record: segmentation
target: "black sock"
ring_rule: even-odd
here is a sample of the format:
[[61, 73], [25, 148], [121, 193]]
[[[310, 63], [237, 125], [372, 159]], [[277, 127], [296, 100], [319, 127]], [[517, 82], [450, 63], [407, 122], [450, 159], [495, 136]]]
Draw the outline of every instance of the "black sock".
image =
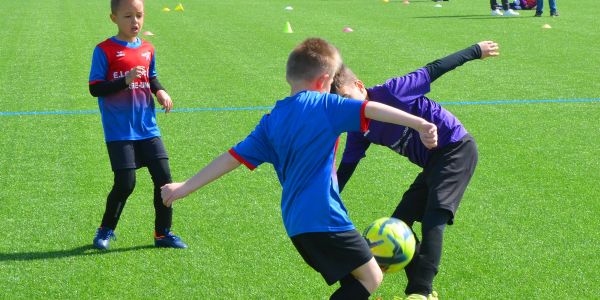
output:
[[148, 162], [148, 169], [152, 178], [154, 186], [154, 199], [153, 197], [155, 212], [155, 231], [160, 234], [166, 234], [170, 230], [172, 223], [172, 207], [167, 207], [163, 205], [161, 194], [161, 187], [166, 184], [172, 182], [168, 160], [169, 159], [159, 159]]
[[114, 171], [114, 182], [113, 187], [107, 198], [106, 206], [101, 225], [101, 227], [106, 227], [115, 230], [127, 199], [134, 189], [136, 181], [135, 173], [135, 169], [123, 169]]
[[408, 280], [408, 284], [405, 293], [410, 294], [416, 293], [426, 295], [432, 292], [432, 286], [433, 280], [438, 271], [442, 250], [443, 234], [445, 227], [451, 216], [451, 212], [443, 209], [436, 209], [438, 210], [427, 211], [423, 217], [422, 228], [422, 240], [411, 262], [407, 267], [406, 272]]
[[356, 300], [369, 299], [370, 293], [355, 277], [349, 274], [340, 280], [340, 287], [331, 295], [330, 300]]

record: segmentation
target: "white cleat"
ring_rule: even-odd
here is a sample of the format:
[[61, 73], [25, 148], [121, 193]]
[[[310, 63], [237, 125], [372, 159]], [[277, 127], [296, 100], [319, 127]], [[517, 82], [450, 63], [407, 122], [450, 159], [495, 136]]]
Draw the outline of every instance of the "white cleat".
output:
[[507, 16], [509, 17], [513, 16], [517, 16], [521, 15], [519, 13], [512, 10], [513, 9], [509, 9], [504, 12], [503, 16]]
[[492, 16], [501, 16], [504, 14], [498, 9], [494, 9], [496, 10], [492, 10], [491, 13]]

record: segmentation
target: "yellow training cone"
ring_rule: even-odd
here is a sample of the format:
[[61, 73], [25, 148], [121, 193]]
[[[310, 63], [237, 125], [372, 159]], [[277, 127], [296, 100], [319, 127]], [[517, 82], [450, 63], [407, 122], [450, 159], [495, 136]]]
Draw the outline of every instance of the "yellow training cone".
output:
[[180, 12], [184, 11], [183, 5], [180, 3], [175, 7], [175, 11], [182, 11]]
[[165, 7], [161, 10], [164, 12], [168, 12], [171, 10], [167, 7]]
[[553, 28], [548, 24], [544, 24], [542, 27], [542, 28], [547, 29]]
[[293, 30], [292, 30], [290, 22], [288, 22], [290, 21], [286, 22], [286, 25], [284, 29], [284, 33], [293, 33]]

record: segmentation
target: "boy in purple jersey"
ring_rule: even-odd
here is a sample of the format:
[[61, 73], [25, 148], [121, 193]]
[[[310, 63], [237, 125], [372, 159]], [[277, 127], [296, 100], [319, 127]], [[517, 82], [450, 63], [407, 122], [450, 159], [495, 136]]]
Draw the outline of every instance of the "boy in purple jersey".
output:
[[432, 282], [437, 273], [441, 255], [443, 233], [446, 224], [452, 224], [456, 210], [475, 169], [478, 156], [476, 143], [457, 118], [438, 104], [424, 95], [430, 91], [430, 84], [445, 73], [471, 60], [498, 55], [498, 45], [490, 41], [484, 41], [432, 63], [407, 75], [391, 79], [383, 84], [368, 89], [345, 65], [341, 67], [332, 84], [332, 91], [345, 97], [383, 103], [420, 117], [436, 125], [438, 132], [438, 147], [430, 150], [415, 137], [416, 132], [412, 129], [404, 126], [371, 121], [368, 129], [365, 133], [353, 132], [348, 133], [346, 145], [337, 174], [341, 192], [371, 143], [386, 146], [424, 169], [404, 194], [392, 217], [400, 219], [412, 227], [415, 221], [422, 222], [422, 237], [412, 261], [405, 268], [408, 280], [405, 292], [412, 299], [437, 299], [437, 293], [432, 291]]
[[342, 132], [358, 131], [367, 126], [368, 119], [391, 122], [416, 129], [425, 145], [431, 148], [437, 146], [437, 133], [434, 125], [422, 119], [378, 103], [347, 99], [328, 93], [335, 73], [341, 64], [341, 58], [336, 47], [321, 39], [311, 37], [299, 45], [289, 54], [286, 71], [286, 78], [291, 87], [291, 96], [278, 101], [270, 113], [263, 116], [259, 123], [248, 137], [214, 160], [194, 176], [183, 183], [166, 184], [162, 189], [163, 202], [167, 206], [243, 164], [252, 170], [261, 164], [267, 162], [272, 164], [283, 187], [281, 205], [283, 223], [288, 235], [306, 263], [321, 274], [329, 286], [340, 281], [340, 287], [332, 294], [331, 299], [367, 299], [380, 284], [383, 276], [373, 257], [367, 244], [350, 220], [339, 195], [335, 169], [335, 152], [339, 136]]
[[147, 166], [154, 184], [155, 229], [154, 234], [155, 247], [185, 248], [188, 246], [170, 231], [172, 220], [172, 208], [163, 206], [159, 188], [164, 184], [172, 182], [167, 153], [160, 137], [160, 133], [156, 120], [153, 92], [167, 113], [174, 106], [171, 98], [158, 81], [155, 66], [154, 47], [149, 43], [137, 37], [143, 25], [144, 17], [144, 0], [111, 0], [111, 20], [118, 26], [118, 34], [98, 44], [94, 50], [90, 74], [89, 87], [90, 93], [98, 99], [106, 143], [114, 176], [114, 184], [107, 198], [105, 210], [102, 220], [93, 240], [93, 247], [103, 250], [108, 250], [110, 240], [115, 238], [114, 232], [124, 206], [135, 185], [135, 173], [137, 168]]

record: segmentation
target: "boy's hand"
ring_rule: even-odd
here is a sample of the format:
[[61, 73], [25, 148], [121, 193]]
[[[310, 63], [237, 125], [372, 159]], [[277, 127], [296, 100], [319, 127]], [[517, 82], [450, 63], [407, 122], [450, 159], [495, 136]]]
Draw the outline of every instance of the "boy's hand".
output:
[[481, 59], [484, 59], [491, 56], [498, 56], [499, 54], [499, 46], [496, 42], [490, 41], [483, 41], [478, 43], [481, 49], [482, 54], [481, 55]]
[[156, 94], [157, 100], [162, 106], [166, 113], [170, 112], [170, 111], [173, 107], [173, 103], [170, 96], [169, 96], [167, 92], [163, 90], [159, 90]]
[[420, 138], [422, 142], [428, 149], [432, 149], [436, 147], [437, 147], [437, 142], [438, 138], [437, 133], [437, 129], [436, 125], [428, 122], [424, 122], [419, 128], [418, 130]]
[[175, 201], [184, 197], [190, 193], [185, 192], [184, 183], [171, 183], [165, 185], [161, 187], [161, 196], [163, 203], [166, 207], [170, 207], [173, 203]]
[[129, 71], [126, 76], [126, 82], [128, 85], [132, 83], [135, 79], [136, 78], [140, 78], [144, 76], [146, 76], [146, 70], [144, 66], [136, 66]]

